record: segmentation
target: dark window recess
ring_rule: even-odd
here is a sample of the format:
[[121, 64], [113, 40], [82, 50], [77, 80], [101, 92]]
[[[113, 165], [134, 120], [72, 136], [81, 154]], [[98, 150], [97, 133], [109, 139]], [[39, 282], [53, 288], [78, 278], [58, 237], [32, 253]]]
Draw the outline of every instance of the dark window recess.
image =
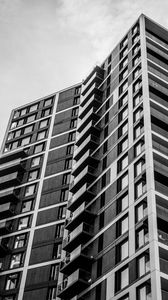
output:
[[100, 284], [96, 286], [96, 295], [95, 300], [102, 300], [101, 297], [101, 284]]
[[111, 54], [108, 58], [108, 64], [111, 62], [112, 56]]
[[109, 97], [110, 93], [110, 86], [109, 86], [106, 91], [106, 97]]
[[77, 125], [77, 119], [72, 119], [74, 120], [71, 120], [70, 124], [70, 128], [75, 128]]
[[111, 74], [107, 79], [107, 86], [109, 86], [111, 79]]
[[102, 172], [105, 168], [106, 170], [107, 165], [107, 156], [103, 158], [102, 168]]
[[101, 182], [102, 189], [103, 188], [106, 186], [106, 174], [105, 173], [102, 177]]
[[105, 106], [106, 106], [106, 110], [110, 109], [109, 108], [109, 100], [107, 100]]
[[100, 202], [100, 208], [102, 208], [105, 204], [105, 193], [103, 193], [102, 195], [101, 193]]
[[102, 212], [99, 217], [99, 231], [102, 227], [103, 229], [104, 223], [104, 212]]
[[74, 146], [75, 145], [68, 145], [67, 148], [66, 155], [68, 155], [73, 154]]
[[105, 116], [105, 123], [106, 125], [109, 121], [109, 114], [108, 112]]
[[74, 132], [71, 132], [69, 133], [68, 142], [74, 141], [76, 136], [75, 130]]
[[68, 199], [69, 190], [68, 189], [65, 189], [61, 190], [60, 198], [60, 202], [67, 201]]
[[103, 153], [106, 153], [107, 151], [108, 146], [108, 142], [106, 141], [103, 145]]
[[103, 249], [103, 233], [98, 239], [98, 252], [101, 252]]
[[98, 277], [102, 275], [102, 257], [98, 259], [97, 262], [97, 277]]
[[104, 137], [105, 139], [108, 135], [108, 126], [106, 126], [104, 130]]

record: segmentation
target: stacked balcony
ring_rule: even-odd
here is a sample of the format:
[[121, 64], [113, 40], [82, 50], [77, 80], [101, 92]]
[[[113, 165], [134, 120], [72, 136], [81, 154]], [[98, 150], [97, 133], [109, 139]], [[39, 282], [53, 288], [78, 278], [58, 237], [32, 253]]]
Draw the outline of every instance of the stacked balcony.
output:
[[67, 237], [63, 241], [63, 250], [66, 251], [65, 257], [61, 265], [61, 272], [65, 274], [62, 282], [58, 287], [58, 297], [65, 299], [66, 298], [70, 299], [76, 296], [84, 289], [88, 287], [91, 282], [90, 278], [91, 268], [93, 257], [88, 255], [86, 243], [94, 237], [94, 229], [93, 224], [95, 215], [88, 207], [89, 202], [96, 196], [90, 187], [97, 177], [97, 169], [99, 161], [94, 155], [94, 151], [99, 145], [100, 128], [96, 125], [98, 122], [100, 117], [97, 112], [102, 102], [102, 92], [99, 87], [103, 80], [103, 69], [96, 67], [83, 83], [81, 104], [79, 112], [79, 118], [80, 118], [77, 129], [76, 150], [75, 148], [74, 158], [75, 162], [72, 169], [72, 174], [74, 178], [70, 185], [70, 189], [72, 196], [68, 203], [68, 209], [70, 212], [70, 218], [67, 219], [65, 224], [66, 228], [69, 232]]

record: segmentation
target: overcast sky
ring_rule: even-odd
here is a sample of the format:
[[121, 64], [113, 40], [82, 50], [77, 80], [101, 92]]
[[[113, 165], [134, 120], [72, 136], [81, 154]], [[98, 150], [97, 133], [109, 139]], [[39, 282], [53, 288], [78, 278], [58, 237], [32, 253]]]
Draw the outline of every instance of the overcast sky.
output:
[[129, 28], [142, 13], [152, 18], [157, 22], [168, 28], [168, 0], [73, 0], [0, 0], [0, 102], [1, 106], [0, 113], [0, 129], [1, 127], [0, 143], [1, 143], [10, 114], [11, 110], [16, 107], [34, 100], [79, 82], [84, 78], [96, 63], [101, 63], [124, 35]]

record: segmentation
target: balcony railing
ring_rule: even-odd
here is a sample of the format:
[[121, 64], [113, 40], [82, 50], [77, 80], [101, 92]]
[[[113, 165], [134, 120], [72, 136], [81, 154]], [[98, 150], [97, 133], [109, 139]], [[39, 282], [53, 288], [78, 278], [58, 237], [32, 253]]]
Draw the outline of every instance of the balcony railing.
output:
[[3, 190], [0, 191], [0, 203], [2, 204], [6, 203], [10, 201], [10, 202], [14, 202], [18, 201], [18, 196], [13, 186], [12, 188], [10, 188]]
[[9, 202], [7, 203], [1, 204], [0, 207], [0, 219], [2, 218], [6, 218], [12, 216], [15, 212], [16, 205], [12, 204]]
[[12, 225], [11, 221], [4, 221], [0, 222], [0, 234], [5, 234], [10, 233], [12, 229]]
[[82, 132], [77, 135], [76, 144], [78, 146], [82, 144], [84, 140], [88, 137], [89, 134], [92, 134], [96, 136], [100, 136], [99, 135], [101, 129], [98, 127], [93, 125], [95, 124], [93, 120], [91, 120], [88, 124], [82, 131]]
[[80, 107], [79, 112], [79, 118], [81, 119], [85, 117], [85, 116], [92, 107], [95, 107], [93, 108], [97, 109], [101, 106], [102, 102], [100, 98], [101, 97], [97, 98], [94, 94], [86, 103], [83, 107]]
[[18, 150], [14, 152], [10, 153], [10, 152], [6, 154], [3, 154], [0, 159], [0, 164], [3, 164], [10, 161], [25, 157], [27, 156], [27, 151], [23, 150], [25, 149], [22, 149]]
[[91, 274], [81, 269], [79, 269], [72, 273], [71, 275], [64, 279], [62, 283], [58, 285], [58, 297], [62, 298], [71, 298], [74, 296], [79, 294], [80, 292], [91, 284]]
[[86, 182], [71, 198], [68, 202], [68, 209], [72, 211], [73, 211], [78, 207], [82, 204], [81, 203], [85, 201], [88, 202], [95, 197], [95, 194], [93, 192], [89, 191], [88, 190], [88, 185]]
[[85, 95], [81, 97], [81, 106], [83, 107], [92, 96], [95, 95], [98, 99], [99, 100], [102, 95], [102, 91], [98, 88], [98, 84], [97, 83], [93, 83], [93, 84], [85, 94]]
[[7, 239], [3, 238], [4, 239], [0, 238], [0, 257], [2, 257], [9, 253], [10, 250], [8, 244]]
[[21, 179], [18, 173], [18, 171], [14, 172], [10, 174], [6, 175], [0, 177], [0, 189], [4, 189], [10, 187], [21, 183]]
[[95, 136], [91, 134], [83, 141], [83, 142], [78, 148], [77, 146], [74, 152], [74, 159], [77, 160], [79, 160], [90, 148], [90, 155], [92, 151], [95, 150], [95, 149], [98, 145], [98, 138]]
[[91, 166], [87, 166], [77, 175], [79, 176], [75, 177], [74, 182], [73, 180], [70, 186], [70, 191], [73, 193], [75, 193], [80, 187], [82, 185], [86, 182], [87, 183], [91, 183], [95, 178], [96, 180], [95, 168], [89, 167]]
[[14, 172], [14, 171], [23, 170], [23, 165], [21, 163], [21, 159], [19, 158], [20, 159], [15, 159], [17, 160], [7, 162], [0, 165], [0, 176], [1, 176]]
[[77, 131], [80, 132], [84, 129], [91, 120], [97, 121], [99, 120], [99, 116], [96, 112], [96, 110], [93, 106], [84, 117], [84, 118], [80, 120], [78, 124]]
[[101, 74], [97, 72], [95, 72], [86, 83], [82, 85], [82, 95], [85, 95], [91, 86], [94, 82], [98, 84], [98, 85], [102, 82], [103, 78], [102, 74]]
[[89, 150], [91, 149], [87, 150], [83, 156], [75, 163], [74, 164], [72, 170], [72, 174], [73, 176], [77, 176], [82, 170], [84, 168], [88, 165], [95, 167], [96, 167], [97, 163], [98, 165], [99, 160], [92, 156], [91, 155], [91, 150]]

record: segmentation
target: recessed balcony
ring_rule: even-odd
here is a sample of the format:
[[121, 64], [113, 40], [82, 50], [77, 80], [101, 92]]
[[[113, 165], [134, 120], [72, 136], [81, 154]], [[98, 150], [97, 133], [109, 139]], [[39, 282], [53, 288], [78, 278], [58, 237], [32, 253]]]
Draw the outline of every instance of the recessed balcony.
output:
[[97, 177], [95, 173], [95, 168], [93, 168], [87, 165], [78, 175], [73, 181], [70, 186], [70, 191], [73, 193], [77, 192], [77, 190], [79, 190], [82, 184], [83, 185], [85, 183], [91, 184], [96, 178]]
[[99, 160], [95, 158], [92, 156], [91, 155], [91, 151], [90, 149], [79, 159], [81, 160], [79, 160], [73, 165], [72, 170], [72, 174], [73, 176], [77, 176], [87, 165], [94, 167], [96, 167], [99, 161]]
[[5, 189], [13, 186], [18, 185], [21, 183], [21, 177], [19, 175], [18, 171], [11, 173], [7, 175], [1, 176], [0, 179], [0, 189]]
[[80, 244], [75, 250], [70, 253], [66, 253], [66, 256], [61, 263], [61, 267], [60, 271], [65, 274], [68, 275], [69, 275], [75, 271], [76, 269], [81, 268], [87, 271], [88, 271], [88, 267], [90, 269], [91, 264], [93, 261], [93, 256], [89, 256], [85, 254], [84, 249], [83, 251], [81, 246]]
[[68, 202], [68, 209], [72, 211], [73, 211], [82, 204], [82, 202], [86, 201], [87, 203], [91, 201], [96, 195], [96, 194], [92, 193], [94, 192], [88, 191], [88, 188], [89, 184], [85, 183], [71, 198]]
[[79, 147], [76, 148], [74, 152], [74, 158], [75, 160], [79, 160], [86, 152], [86, 151], [90, 149], [90, 155], [98, 146], [98, 141], [99, 139], [93, 135], [91, 134], [90, 134]]
[[100, 117], [99, 116], [96, 112], [96, 109], [92, 107], [89, 111], [85, 116], [84, 118], [80, 120], [80, 118], [78, 124], [77, 131], [80, 132], [86, 127], [88, 123], [92, 120], [95, 122], [97, 122], [98, 121]]
[[92, 223], [95, 217], [95, 214], [87, 209], [86, 206], [86, 204], [88, 203], [84, 202], [72, 213], [71, 217], [66, 220], [66, 229], [71, 231], [75, 229], [81, 222], [86, 222], [90, 224]]
[[90, 225], [86, 223], [82, 223], [72, 231], [63, 241], [63, 249], [66, 251], [70, 252], [74, 249], [78, 247], [80, 244], [84, 244], [90, 239], [93, 237], [93, 227]]
[[9, 201], [8, 203], [0, 204], [0, 219], [9, 217], [15, 214], [15, 210], [16, 206], [15, 204], [11, 204]]
[[6, 238], [2, 238], [4, 239], [0, 238], [0, 257], [3, 257], [10, 252], [10, 250], [8, 244], [8, 239]]
[[92, 134], [97, 137], [99, 137], [101, 129], [97, 126], [94, 125], [95, 123], [92, 119], [85, 128], [77, 135], [76, 144], [78, 146], [80, 146], [83, 142], [88, 136], [88, 135]]
[[12, 188], [10, 188], [3, 190], [0, 191], [0, 203], [2, 204], [10, 202], [17, 202], [19, 199], [17, 194], [13, 186]]
[[21, 158], [23, 158], [27, 156], [27, 152], [23, 149], [20, 149], [18, 152], [18, 150], [14, 152], [10, 153], [10, 152], [6, 154], [3, 154], [0, 159], [0, 164], [1, 164], [14, 160]]
[[97, 110], [100, 106], [101, 106], [102, 102], [100, 97], [96, 98], [96, 97], [94, 94], [83, 107], [80, 107], [79, 112], [79, 118], [82, 119], [85, 117], [85, 116], [89, 111], [92, 107]]
[[102, 96], [102, 92], [103, 94], [102, 90], [99, 89], [99, 85], [97, 83], [93, 83], [91, 86], [83, 96], [81, 97], [81, 101], [80, 105], [83, 107], [92, 96], [94, 95], [98, 98], [96, 99], [99, 99], [99, 101]]
[[0, 234], [6, 234], [10, 233], [12, 229], [12, 225], [11, 221], [2, 221], [4, 222], [0, 222]]
[[16, 171], [20, 171], [24, 170], [22, 163], [21, 165], [21, 160], [20, 158], [15, 160], [14, 160], [4, 163], [0, 165], [0, 176], [6, 175], [7, 174], [12, 173]]
[[58, 292], [57, 296], [63, 299], [70, 298], [71, 298], [76, 295], [77, 295], [83, 290], [88, 287], [91, 283], [91, 275], [90, 273], [85, 271], [86, 270], [78, 269], [77, 270], [65, 279], [64, 279], [62, 283], [58, 285]]

